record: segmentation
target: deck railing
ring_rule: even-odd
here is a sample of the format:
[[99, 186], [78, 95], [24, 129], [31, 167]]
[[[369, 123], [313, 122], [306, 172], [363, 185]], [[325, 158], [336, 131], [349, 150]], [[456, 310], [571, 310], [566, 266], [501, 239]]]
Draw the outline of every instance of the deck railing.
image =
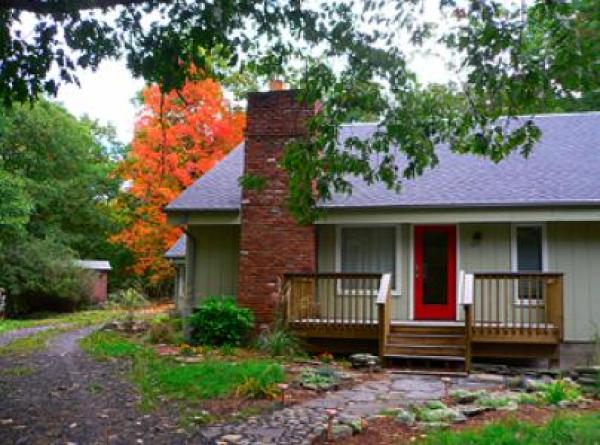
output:
[[314, 327], [338, 329], [360, 325], [369, 325], [376, 329], [378, 319], [377, 300], [382, 275], [370, 273], [326, 273], [312, 274], [294, 273], [285, 275], [283, 291], [285, 318], [287, 323], [294, 323], [309, 327]]
[[535, 338], [539, 341], [545, 339], [549, 342], [562, 340], [563, 324], [563, 274], [547, 272], [480, 272], [474, 273], [473, 302], [470, 312], [470, 327], [473, 341], [513, 341], [517, 338], [524, 340]]

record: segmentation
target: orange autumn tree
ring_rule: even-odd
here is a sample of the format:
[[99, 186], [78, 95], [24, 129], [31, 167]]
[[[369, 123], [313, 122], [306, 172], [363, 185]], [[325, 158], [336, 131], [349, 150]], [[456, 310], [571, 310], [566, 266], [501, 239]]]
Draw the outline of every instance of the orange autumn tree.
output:
[[221, 86], [213, 80], [189, 80], [180, 91], [163, 94], [155, 84], [146, 88], [142, 91], [143, 105], [137, 120], [130, 153], [120, 166], [120, 175], [131, 184], [128, 191], [138, 202], [126, 228], [112, 240], [124, 244], [135, 254], [133, 272], [147, 277], [151, 283], [157, 283], [171, 275], [171, 267], [163, 257], [164, 253], [177, 239], [181, 233], [180, 229], [169, 226], [161, 209], [187, 187], [211, 168], [242, 140], [245, 117], [241, 111], [232, 111], [224, 97]]

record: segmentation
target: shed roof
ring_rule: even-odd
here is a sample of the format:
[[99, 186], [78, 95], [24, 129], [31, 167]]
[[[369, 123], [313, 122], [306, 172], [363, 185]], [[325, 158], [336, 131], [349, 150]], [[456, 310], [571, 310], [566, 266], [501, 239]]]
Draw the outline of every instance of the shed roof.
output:
[[112, 270], [112, 268], [109, 261], [103, 260], [76, 260], [75, 262], [77, 266], [86, 269], [94, 270], [107, 271]]
[[177, 259], [184, 258], [186, 254], [186, 235], [182, 234], [178, 239], [167, 251], [164, 256], [168, 259]]

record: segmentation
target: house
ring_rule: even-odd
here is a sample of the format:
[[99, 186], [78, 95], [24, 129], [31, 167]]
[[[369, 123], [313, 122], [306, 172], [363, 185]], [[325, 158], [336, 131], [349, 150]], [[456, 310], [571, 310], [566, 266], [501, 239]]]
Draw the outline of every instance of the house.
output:
[[88, 260], [76, 260], [75, 262], [78, 267], [90, 271], [92, 276], [92, 280], [89, 287], [87, 296], [88, 300], [91, 304], [98, 304], [106, 302], [108, 293], [108, 272], [112, 269], [109, 261], [103, 260]]
[[178, 310], [180, 310], [183, 303], [183, 298], [185, 289], [186, 271], [186, 259], [185, 255], [186, 251], [186, 235], [182, 234], [177, 240], [166, 252], [164, 256], [168, 261], [170, 261], [175, 269], [175, 277], [173, 287], [173, 299]]
[[[445, 147], [438, 147], [439, 165], [413, 180], [405, 181], [399, 194], [380, 184], [369, 186], [355, 178], [353, 195], [338, 195], [320, 205], [325, 215], [313, 225], [298, 226], [285, 209], [286, 176], [278, 164], [286, 141], [304, 135], [303, 121], [312, 113], [312, 107], [296, 102], [293, 90], [249, 94], [246, 136], [244, 142], [166, 207], [169, 223], [184, 227], [188, 236], [186, 251], [187, 279], [184, 314], [207, 295], [235, 295], [239, 304], [253, 309], [259, 324], [269, 323], [280, 314], [296, 333], [321, 350], [353, 351], [370, 348], [389, 358], [451, 362], [468, 365], [472, 357], [542, 357], [556, 361], [584, 360], [600, 323], [600, 113], [556, 114], [534, 118], [544, 134], [527, 160], [516, 153], [497, 164], [479, 156], [454, 154]], [[241, 190], [237, 179], [244, 173], [264, 176], [267, 180], [264, 190]], [[375, 124], [349, 124], [342, 128], [342, 138], [366, 136], [375, 130]], [[467, 298], [466, 283], [473, 296]]]

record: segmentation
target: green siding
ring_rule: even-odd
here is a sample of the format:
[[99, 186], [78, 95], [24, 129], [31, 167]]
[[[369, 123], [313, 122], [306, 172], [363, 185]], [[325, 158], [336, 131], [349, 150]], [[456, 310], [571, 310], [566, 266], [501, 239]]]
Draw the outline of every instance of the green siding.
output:
[[600, 223], [594, 222], [585, 223], [549, 223], [547, 229], [549, 260], [549, 267], [550, 271], [564, 272], [564, 304], [565, 340], [572, 341], [589, 340], [600, 327]]
[[[459, 270], [464, 270], [469, 272], [484, 271], [510, 271], [511, 228], [510, 224], [459, 224]], [[480, 234], [479, 240], [473, 240], [476, 233]]]
[[336, 226], [332, 225], [323, 225], [317, 227], [318, 249], [318, 272], [323, 273], [330, 273], [336, 271], [335, 259], [336, 249]]
[[189, 229], [195, 240], [195, 258], [193, 286], [193, 299], [195, 305], [201, 299], [207, 296], [235, 296], [237, 283], [237, 273], [239, 249], [239, 226], [193, 226]]

